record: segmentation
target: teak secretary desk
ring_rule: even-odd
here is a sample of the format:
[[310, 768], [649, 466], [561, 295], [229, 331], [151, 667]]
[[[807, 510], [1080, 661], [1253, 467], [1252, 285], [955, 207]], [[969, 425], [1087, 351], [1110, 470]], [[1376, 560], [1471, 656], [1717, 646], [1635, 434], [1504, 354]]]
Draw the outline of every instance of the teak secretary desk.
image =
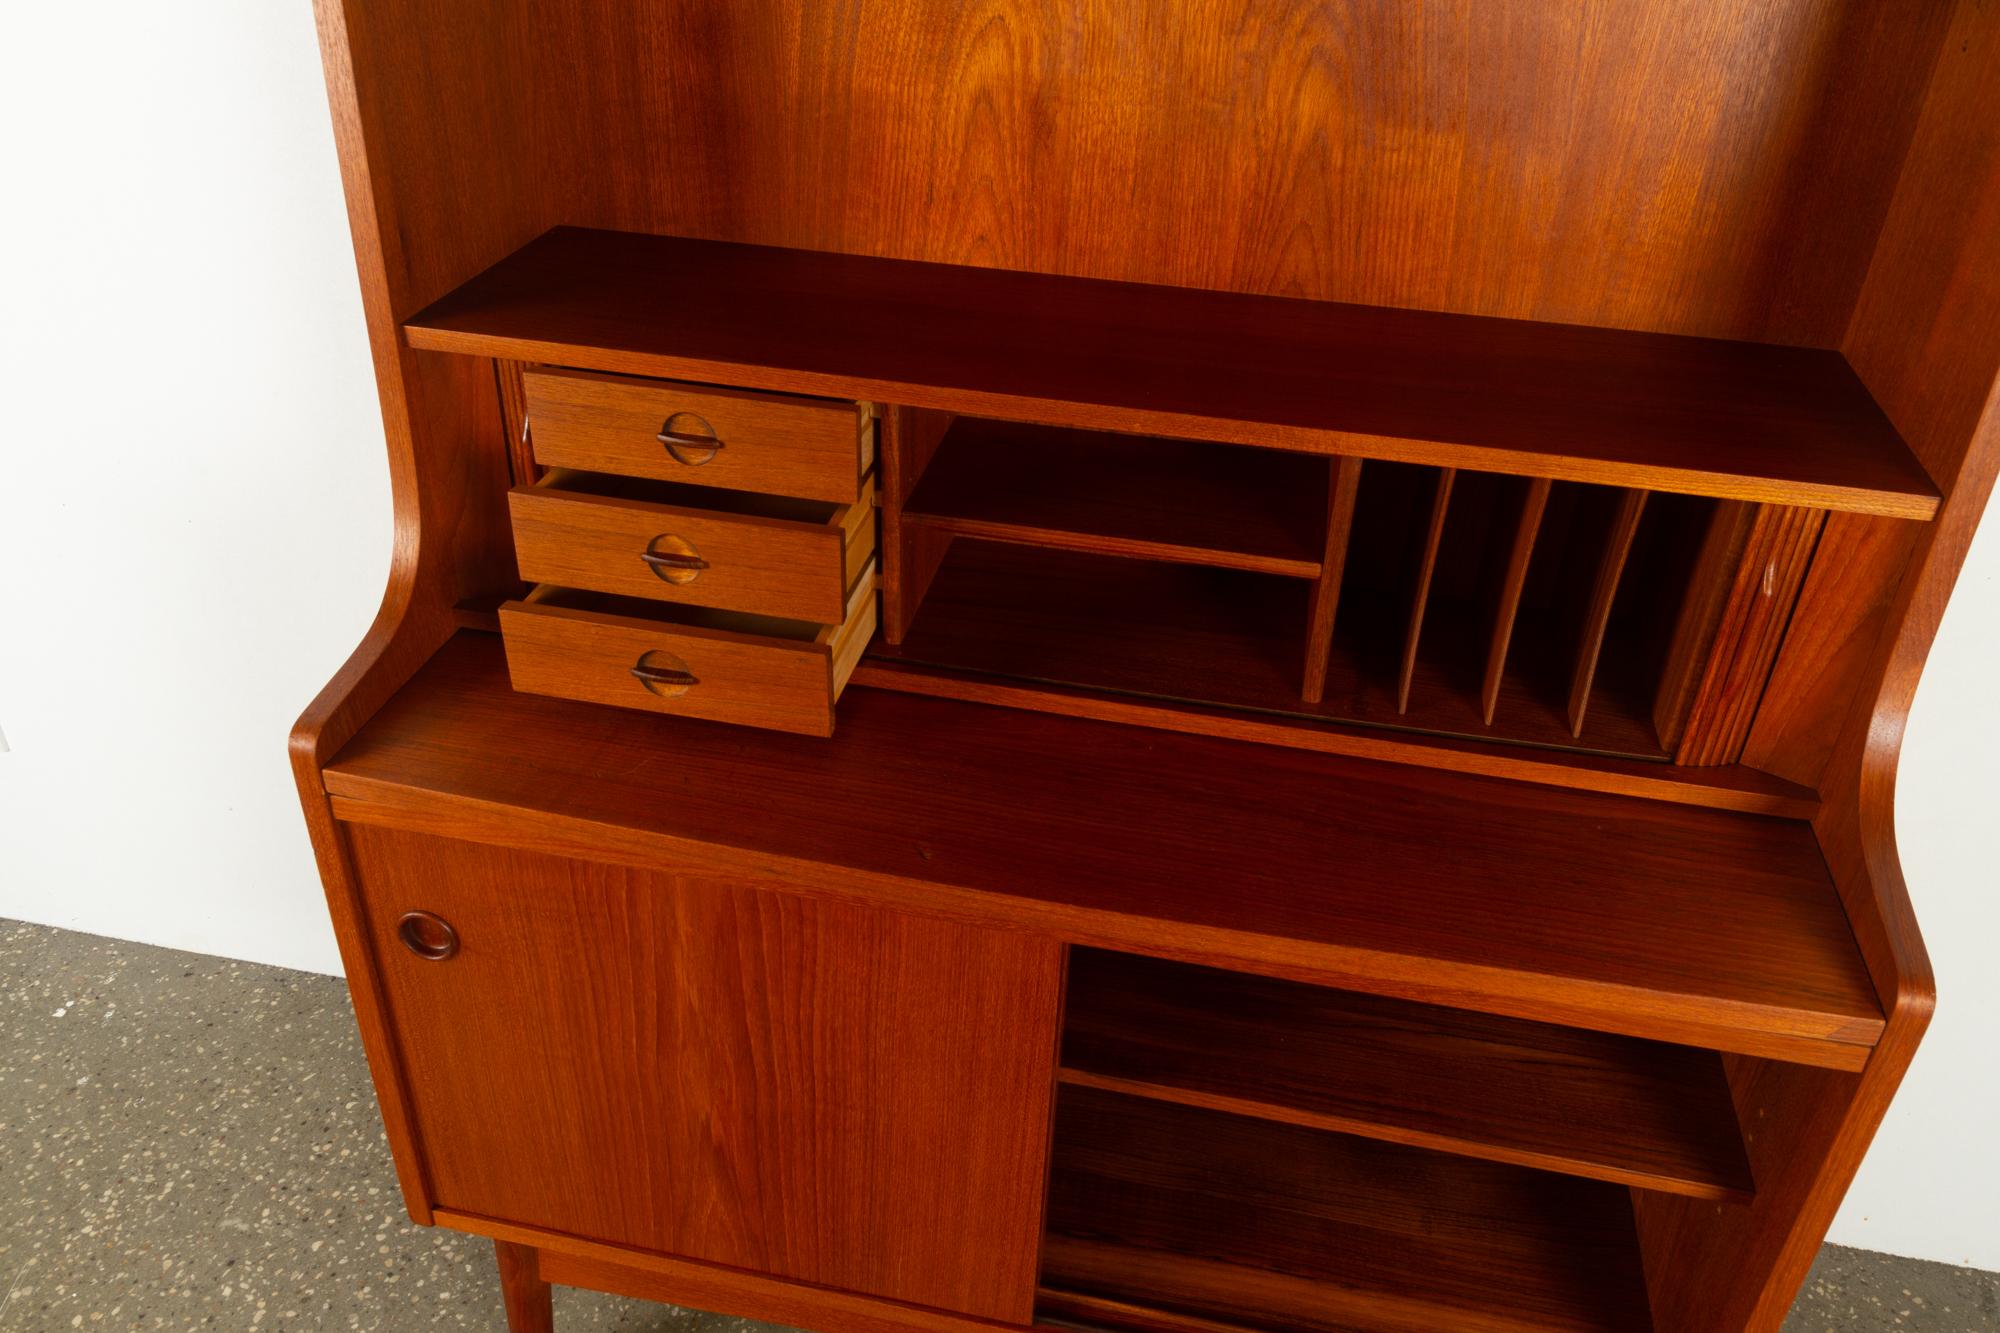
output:
[[1145, 1333], [1245, 1330], [1775, 1330], [1926, 1027], [1933, 985], [1897, 861], [1891, 807], [1903, 714], [2000, 458], [2000, 4], [1934, 0], [320, 0], [320, 31], [392, 461], [398, 543], [381, 617], [293, 734], [294, 763], [407, 1203], [415, 1218], [493, 1238], [516, 1333], [551, 1328], [550, 1283], [602, 1288], [839, 1333], [1071, 1326]]

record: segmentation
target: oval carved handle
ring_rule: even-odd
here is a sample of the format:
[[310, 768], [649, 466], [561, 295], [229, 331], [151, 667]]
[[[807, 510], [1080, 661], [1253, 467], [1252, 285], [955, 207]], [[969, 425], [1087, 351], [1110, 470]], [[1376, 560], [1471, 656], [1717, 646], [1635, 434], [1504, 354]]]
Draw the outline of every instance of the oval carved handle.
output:
[[407, 949], [418, 957], [431, 961], [444, 961], [454, 956], [459, 950], [459, 938], [454, 928], [441, 917], [431, 912], [418, 910], [407, 913], [399, 919], [397, 930], [398, 937]]
[[652, 650], [643, 655], [628, 673], [651, 692], [661, 697], [678, 697], [700, 681], [688, 668], [685, 662], [671, 654], [658, 650]]
[[[678, 412], [666, 419], [656, 437], [673, 459], [686, 466], [702, 466], [712, 461], [725, 446], [710, 423], [698, 415], [690, 412]], [[691, 423], [700, 427], [699, 432], [679, 427], [676, 423]]]
[[662, 534], [654, 538], [639, 558], [661, 579], [671, 584], [682, 585], [692, 582], [704, 570], [709, 568], [709, 562], [702, 558], [692, 543], [674, 534]]

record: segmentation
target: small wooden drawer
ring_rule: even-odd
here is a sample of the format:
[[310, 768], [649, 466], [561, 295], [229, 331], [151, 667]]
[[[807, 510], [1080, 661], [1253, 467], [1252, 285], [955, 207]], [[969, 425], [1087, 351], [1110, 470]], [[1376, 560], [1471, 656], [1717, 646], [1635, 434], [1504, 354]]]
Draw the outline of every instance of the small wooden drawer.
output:
[[671, 482], [555, 470], [535, 486], [514, 489], [509, 498], [520, 576], [531, 582], [829, 624], [843, 621], [849, 592], [877, 549], [873, 477], [864, 482], [861, 498], [851, 504], [707, 490]]
[[736, 491], [752, 491], [845, 504], [857, 503], [874, 458], [873, 405], [567, 370], [536, 369], [523, 373], [527, 418], [535, 461], [545, 466], [661, 479]]
[[841, 621], [830, 625], [702, 608], [674, 606], [544, 585], [522, 600], [502, 604], [499, 617], [513, 687], [522, 691], [813, 735], [832, 734], [833, 708], [876, 627], [875, 571], [872, 564], [856, 583]]

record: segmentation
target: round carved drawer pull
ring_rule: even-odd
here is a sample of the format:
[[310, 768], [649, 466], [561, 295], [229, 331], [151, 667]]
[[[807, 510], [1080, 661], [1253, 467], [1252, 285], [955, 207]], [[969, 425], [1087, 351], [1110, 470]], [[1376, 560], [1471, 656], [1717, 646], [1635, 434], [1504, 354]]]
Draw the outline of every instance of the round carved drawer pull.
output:
[[454, 928], [440, 916], [427, 911], [412, 911], [400, 918], [397, 928], [398, 937], [411, 952], [421, 958], [432, 961], [443, 961], [455, 955], [459, 949], [459, 939]]
[[652, 650], [643, 655], [628, 673], [655, 695], [668, 698], [677, 697], [699, 682], [685, 662], [672, 654], [659, 650]]
[[655, 437], [676, 461], [687, 466], [702, 466], [712, 461], [724, 445], [708, 421], [693, 412], [679, 412], [668, 418]]
[[709, 564], [688, 540], [672, 534], [661, 534], [653, 539], [639, 558], [661, 579], [671, 584], [682, 585], [692, 582]]

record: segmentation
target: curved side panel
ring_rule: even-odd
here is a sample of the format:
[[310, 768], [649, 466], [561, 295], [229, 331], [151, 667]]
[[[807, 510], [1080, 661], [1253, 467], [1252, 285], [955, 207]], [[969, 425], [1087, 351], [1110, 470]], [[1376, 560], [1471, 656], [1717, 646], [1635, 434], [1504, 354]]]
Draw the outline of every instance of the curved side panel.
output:
[[[1919, 127], [1843, 350], [1946, 495], [1936, 521], [1900, 540], [1857, 542], [1871, 566], [1855, 575], [1861, 586], [1894, 587], [1882, 634], [1852, 705], [1839, 729], [1820, 782], [1823, 805], [1814, 827], [1880, 997], [1888, 1025], [1863, 1072], [1845, 1076], [1738, 1058], [1729, 1070], [1757, 1178], [1756, 1202], [1739, 1209], [1635, 1195], [1657, 1326], [1663, 1333], [1778, 1330], [1928, 1024], [1936, 996], [1932, 971], [1908, 896], [1894, 839], [1894, 788], [1905, 719], [1944, 607], [2000, 468], [2000, 151], [1990, 71], [2000, 59], [2000, 13], [1972, 0], [1960, 0], [1933, 77]], [[1799, 716], [1785, 744], [1811, 750], [1811, 717]]]
[[509, 86], [489, 65], [511, 38], [511, 7], [460, 0], [316, 0], [316, 16], [390, 463], [395, 533], [390, 578], [380, 610], [363, 641], [297, 721], [290, 736], [291, 761], [406, 1199], [415, 1220], [429, 1222], [431, 1212], [400, 1069], [383, 1017], [382, 998], [345, 849], [323, 787], [320, 769], [454, 630], [453, 606], [470, 593], [499, 589], [513, 577], [505, 533], [506, 448], [490, 362], [411, 351], [400, 336], [400, 316], [542, 229], [538, 191], [504, 188], [491, 200], [473, 192], [471, 181], [509, 182], [500, 165], [528, 158], [516, 135], [522, 113], [497, 113]]

